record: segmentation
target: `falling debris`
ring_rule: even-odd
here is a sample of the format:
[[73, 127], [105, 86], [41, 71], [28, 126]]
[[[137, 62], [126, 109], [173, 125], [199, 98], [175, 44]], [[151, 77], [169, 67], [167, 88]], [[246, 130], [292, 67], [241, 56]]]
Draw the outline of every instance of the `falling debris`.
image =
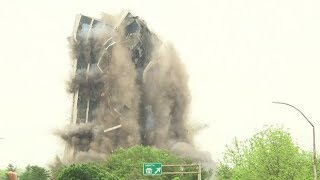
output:
[[104, 132], [108, 132], [122, 127], [122, 125], [118, 125], [111, 128], [107, 128], [109, 129], [104, 130]]
[[[188, 75], [178, 55], [172, 46], [163, 42], [153, 33], [148, 28], [143, 20], [127, 12], [115, 17], [104, 14], [101, 19], [97, 19], [82, 15], [77, 15], [73, 33], [69, 39], [75, 72], [69, 83], [69, 91], [73, 96], [73, 104], [71, 122], [70, 126], [58, 133], [67, 143], [66, 153], [64, 158], [68, 161], [89, 161], [104, 157], [121, 147], [130, 147], [138, 144], [149, 145], [170, 150], [203, 161], [202, 153], [195, 150], [192, 140], [193, 134], [187, 128], [188, 111], [191, 98], [188, 86]], [[205, 154], [206, 160], [211, 161], [207, 154]], [[187, 152], [181, 152], [186, 148]]]

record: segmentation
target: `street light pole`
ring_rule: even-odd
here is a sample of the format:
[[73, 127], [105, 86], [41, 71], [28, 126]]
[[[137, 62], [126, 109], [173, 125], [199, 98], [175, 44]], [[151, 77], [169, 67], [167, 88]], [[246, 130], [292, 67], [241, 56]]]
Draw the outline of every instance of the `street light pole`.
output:
[[313, 166], [314, 172], [314, 180], [318, 180], [317, 171], [317, 165], [316, 152], [315, 137], [315, 128], [313, 124], [309, 120], [299, 109], [292, 105], [287, 103], [279, 102], [271, 102], [277, 104], [281, 104], [289, 106], [293, 108], [299, 112], [307, 121], [312, 127], [313, 131], [313, 158], [314, 162]]

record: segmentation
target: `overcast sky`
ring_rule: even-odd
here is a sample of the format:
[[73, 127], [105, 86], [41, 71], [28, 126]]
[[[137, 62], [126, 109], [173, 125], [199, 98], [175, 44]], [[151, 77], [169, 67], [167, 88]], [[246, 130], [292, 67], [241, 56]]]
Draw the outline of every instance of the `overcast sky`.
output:
[[[208, 124], [208, 128], [200, 132], [195, 138], [196, 148], [211, 152], [213, 160], [221, 158], [226, 145], [235, 137], [245, 139], [262, 130], [265, 125], [278, 125], [288, 129], [297, 143], [306, 150], [312, 150], [312, 128], [299, 113], [292, 108], [282, 105], [272, 104], [271, 101], [283, 101], [298, 107], [316, 125], [317, 139], [320, 139], [320, 80], [320, 22], [320, 2], [316, 0], [215, 0], [179, 1], [165, 0], [151, 1], [145, 0], [137, 1], [103, 0], [77, 1], [58, 1], [30, 0], [26, 1], [2, 0], [0, 4], [0, 60], [1, 64], [0, 77], [1, 88], [0, 99], [0, 137], [5, 137], [0, 142], [0, 169], [12, 163], [21, 167], [30, 164], [46, 165], [57, 154], [61, 154], [64, 148], [63, 143], [53, 135], [54, 130], [67, 124], [70, 116], [71, 98], [66, 92], [66, 83], [71, 71], [71, 62], [66, 38], [71, 34], [75, 16], [79, 13], [99, 18], [101, 12], [118, 13], [123, 9], [128, 9], [145, 20], [150, 28], [164, 39], [173, 43], [187, 67], [190, 78], [190, 87], [192, 94], [192, 104], [190, 119], [193, 123]], [[316, 147], [320, 150], [319, 140]]]

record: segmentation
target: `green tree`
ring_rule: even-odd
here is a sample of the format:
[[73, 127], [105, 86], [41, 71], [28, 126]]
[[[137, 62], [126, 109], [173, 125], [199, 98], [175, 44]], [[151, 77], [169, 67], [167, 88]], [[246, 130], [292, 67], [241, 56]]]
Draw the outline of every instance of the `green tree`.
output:
[[21, 171], [22, 170], [18, 168], [12, 164], [9, 164], [6, 168], [5, 170], [0, 170], [0, 180], [9, 180], [8, 172], [10, 171], [12, 172], [16, 172], [18, 175]]
[[15, 172], [17, 169], [17, 167], [11, 164], [9, 164], [6, 169], [8, 171], [10, 171]]
[[58, 176], [57, 180], [118, 180], [119, 178], [114, 175], [107, 172], [108, 171], [103, 170], [103, 168], [93, 164], [74, 164], [72, 165], [67, 167], [62, 170]]
[[[118, 149], [115, 153], [108, 157], [106, 161], [102, 162], [97, 162], [89, 164], [80, 164], [68, 166], [59, 166], [63, 168], [56, 172], [58, 175], [56, 179], [61, 180], [104, 180], [106, 179], [111, 180], [115, 179], [116, 180], [139, 179], [139, 180], [150, 179], [157, 179], [170, 180], [175, 179], [192, 180], [197, 179], [197, 174], [172, 175], [146, 176], [143, 175], [143, 163], [150, 162], [160, 162], [165, 165], [166, 164], [190, 164], [193, 162], [191, 160], [179, 157], [173, 154], [166, 150], [158, 149], [147, 146], [135, 146], [128, 149]], [[206, 179], [208, 177], [212, 175], [212, 171], [208, 170], [202, 169], [202, 179]], [[181, 171], [181, 167], [171, 168], [173, 167], [167, 168], [163, 167], [163, 171]], [[184, 167], [184, 171], [197, 171], [196, 167]]]
[[[141, 180], [146, 179], [172, 179], [176, 178], [177, 179], [192, 180], [197, 179], [197, 174], [179, 175], [171, 175], [151, 176], [153, 177], [148, 176], [144, 176], [142, 171], [143, 163], [150, 162], [160, 162], [163, 164], [189, 164], [193, 162], [187, 159], [181, 158], [177, 156], [170, 153], [169, 151], [150, 147], [142, 146], [135, 146], [128, 149], [121, 149], [119, 150], [108, 158], [104, 166], [108, 171], [114, 174], [120, 178], [127, 179], [137, 179]], [[203, 170], [203, 174], [202, 175], [203, 179], [209, 176], [211, 172]], [[180, 168], [171, 168], [170, 171], [180, 171]], [[190, 170], [195, 171], [190, 168], [185, 168], [185, 170]], [[168, 171], [168, 169], [166, 170], [163, 166], [163, 171]]]
[[49, 173], [45, 168], [37, 166], [32, 166], [28, 165], [26, 168], [26, 169], [21, 175], [19, 178], [21, 180], [48, 180], [50, 176]]
[[0, 170], [0, 180], [8, 180], [8, 178], [7, 171], [5, 170]]
[[49, 166], [51, 177], [52, 180], [56, 180], [59, 174], [63, 169], [67, 167], [61, 160], [58, 156], [56, 156], [53, 162], [54, 163], [49, 164]]
[[219, 179], [253, 180], [258, 179], [262, 180], [266, 179], [270, 180], [307, 179], [313, 179], [312, 158], [310, 153], [303, 152], [298, 146], [294, 144], [289, 133], [280, 128], [272, 128], [272, 127], [255, 135], [248, 140], [240, 142], [236, 138], [231, 146], [227, 147], [223, 161], [219, 163], [218, 174]]

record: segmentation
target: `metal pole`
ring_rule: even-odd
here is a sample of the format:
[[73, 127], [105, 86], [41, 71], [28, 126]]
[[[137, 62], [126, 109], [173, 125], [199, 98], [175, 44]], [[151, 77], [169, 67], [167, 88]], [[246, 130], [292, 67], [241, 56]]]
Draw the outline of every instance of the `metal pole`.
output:
[[201, 180], [201, 164], [174, 164], [172, 165], [162, 165], [162, 167], [190, 167], [194, 166], [194, 167], [198, 168], [197, 171], [190, 171], [186, 172], [188, 171], [171, 172], [162, 172], [163, 175], [170, 174], [170, 175], [173, 174], [197, 174], [198, 178], [196, 179]]
[[317, 172], [317, 165], [316, 152], [315, 137], [315, 129], [313, 125], [313, 152], [314, 166], [314, 179], [317, 180], [318, 179]]
[[201, 180], [201, 164], [199, 164], [198, 169], [199, 167], [198, 174], [198, 180]]
[[313, 161], [314, 176], [314, 180], [318, 180], [317, 171], [317, 166], [316, 151], [315, 136], [315, 128], [313, 124], [309, 120], [299, 109], [292, 105], [287, 103], [279, 102], [271, 102], [277, 104], [281, 104], [289, 106], [295, 109], [302, 114], [302, 115], [312, 127], [313, 131], [313, 157], [314, 163]]

